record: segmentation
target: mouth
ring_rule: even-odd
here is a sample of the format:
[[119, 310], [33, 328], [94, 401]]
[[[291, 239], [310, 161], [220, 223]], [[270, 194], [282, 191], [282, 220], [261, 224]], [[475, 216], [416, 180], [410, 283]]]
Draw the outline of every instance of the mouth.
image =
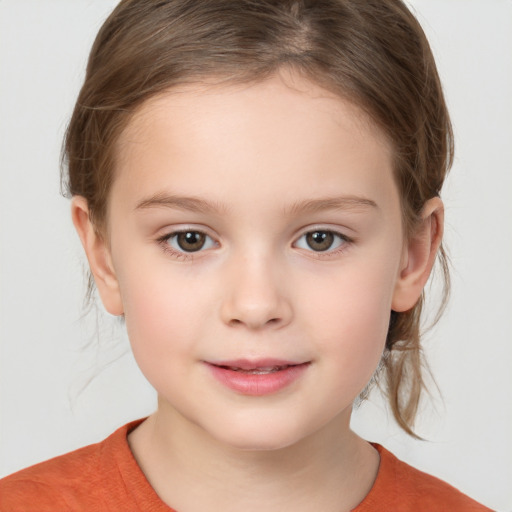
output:
[[304, 362], [297, 362], [268, 359], [255, 361], [243, 360], [211, 362], [206, 363], [216, 380], [228, 388], [240, 394], [255, 396], [261, 396], [276, 393], [296, 382], [300, 380], [311, 363], [310, 361]]

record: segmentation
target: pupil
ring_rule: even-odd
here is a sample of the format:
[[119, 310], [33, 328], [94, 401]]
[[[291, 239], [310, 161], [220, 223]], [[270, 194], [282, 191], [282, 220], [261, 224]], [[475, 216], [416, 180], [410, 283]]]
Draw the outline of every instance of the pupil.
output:
[[185, 232], [177, 234], [177, 240], [179, 247], [183, 250], [188, 252], [192, 252], [200, 250], [203, 246], [205, 242], [205, 235], [201, 233], [197, 232]]
[[331, 232], [322, 231], [318, 231], [307, 234], [307, 242], [310, 247], [315, 250], [320, 251], [324, 251], [330, 248], [333, 242], [334, 237]]

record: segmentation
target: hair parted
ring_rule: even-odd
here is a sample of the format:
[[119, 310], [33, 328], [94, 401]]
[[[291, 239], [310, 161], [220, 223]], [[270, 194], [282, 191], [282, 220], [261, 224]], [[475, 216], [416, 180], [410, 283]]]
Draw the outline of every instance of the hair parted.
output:
[[[92, 47], [83, 84], [64, 140], [63, 161], [68, 172], [63, 174], [62, 181], [67, 194], [83, 196], [87, 200], [92, 221], [100, 234], [105, 233], [109, 192], [115, 176], [117, 141], [136, 110], [148, 99], [173, 87], [214, 79], [218, 83], [246, 83], [262, 81], [287, 67], [357, 105], [376, 123], [391, 142], [394, 152], [394, 169], [401, 200], [403, 222], [406, 235], [413, 233], [426, 200], [438, 196], [453, 159], [453, 134], [435, 62], [427, 40], [418, 22], [401, 0], [122, 0], [103, 25]], [[420, 341], [420, 315], [424, 301], [423, 294], [414, 308], [404, 313], [392, 312], [383, 363], [386, 375], [386, 390], [394, 417], [404, 430], [415, 437], [412, 428], [424, 382], [422, 376], [422, 357]], [[446, 254], [441, 246], [438, 257], [445, 284], [442, 307], [448, 295], [449, 278]]]

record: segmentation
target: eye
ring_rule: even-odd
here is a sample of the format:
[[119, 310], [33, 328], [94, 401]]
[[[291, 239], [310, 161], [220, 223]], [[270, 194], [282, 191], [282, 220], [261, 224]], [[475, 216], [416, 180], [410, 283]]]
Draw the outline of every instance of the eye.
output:
[[299, 238], [295, 244], [296, 247], [317, 252], [321, 252], [332, 251], [339, 248], [349, 241], [349, 239], [340, 233], [328, 230], [315, 230], [306, 233]]
[[208, 249], [216, 245], [212, 238], [200, 231], [189, 230], [185, 231], [180, 231], [172, 233], [163, 237], [161, 241], [167, 244], [175, 251], [189, 253], [197, 252], [204, 249]]

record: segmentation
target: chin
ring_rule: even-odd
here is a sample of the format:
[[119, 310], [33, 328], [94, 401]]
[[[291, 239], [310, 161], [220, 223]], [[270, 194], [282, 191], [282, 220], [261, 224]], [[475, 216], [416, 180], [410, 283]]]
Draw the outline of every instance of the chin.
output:
[[212, 433], [217, 440], [223, 444], [235, 449], [243, 451], [274, 451], [284, 449], [297, 444], [309, 436], [310, 432], [304, 432], [291, 425], [275, 424], [275, 422], [264, 423], [260, 422], [256, 422], [249, 426], [245, 425], [237, 425], [231, 424], [229, 428], [224, 429], [216, 435]]
[[287, 448], [294, 445], [301, 440], [298, 438], [292, 438], [288, 437], [284, 438], [277, 438], [271, 435], [257, 437], [247, 438], [247, 436], [235, 439], [231, 438], [221, 441], [233, 448], [241, 451], [252, 452], [256, 452], [275, 451]]

